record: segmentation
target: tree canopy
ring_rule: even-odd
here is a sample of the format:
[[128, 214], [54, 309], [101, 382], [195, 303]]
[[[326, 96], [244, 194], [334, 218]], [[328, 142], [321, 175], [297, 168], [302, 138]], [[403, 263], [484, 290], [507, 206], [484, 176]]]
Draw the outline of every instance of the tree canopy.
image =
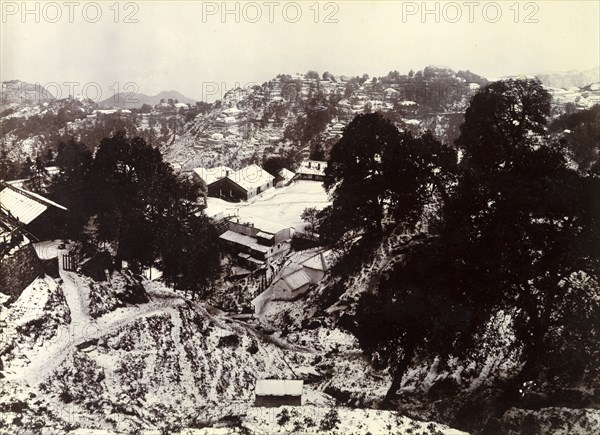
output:
[[422, 215], [425, 204], [433, 197], [447, 197], [445, 184], [450, 182], [456, 166], [455, 150], [441, 144], [429, 132], [415, 138], [409, 132], [401, 132], [394, 124], [379, 113], [359, 115], [349, 124], [340, 140], [333, 146], [328, 163], [324, 185], [332, 198], [333, 204], [321, 213], [324, 220], [320, 233], [332, 244], [347, 232], [381, 234], [385, 220], [391, 220], [412, 228]]
[[[203, 294], [220, 271], [220, 256], [218, 246], [218, 235], [210, 221], [200, 214], [204, 200], [198, 184], [192, 180], [177, 176], [170, 165], [164, 161], [160, 152], [140, 137], [128, 138], [123, 130], [101, 140], [94, 157], [85, 145], [72, 139], [59, 144], [56, 162], [60, 170], [52, 185], [51, 197], [70, 209], [61, 219], [65, 223], [62, 236], [78, 240], [88, 237], [108, 243], [114, 250], [118, 265], [123, 260], [128, 261], [133, 269], [157, 265], [161, 268], [165, 281], [179, 289], [191, 290], [194, 295]], [[91, 234], [84, 229], [92, 220], [95, 229]]]
[[599, 356], [600, 304], [597, 296], [600, 270], [600, 179], [596, 170], [578, 171], [571, 168], [564, 145], [548, 138], [546, 124], [550, 110], [550, 97], [537, 80], [508, 80], [489, 84], [473, 97], [456, 144], [463, 158], [459, 161], [454, 150], [438, 143], [429, 133], [417, 138], [399, 131], [379, 114], [359, 115], [347, 128], [343, 138], [332, 148], [325, 185], [333, 197], [333, 207], [323, 210], [320, 233], [332, 232], [331, 244], [341, 240], [346, 231], [365, 233], [380, 229], [385, 216], [392, 227], [412, 228], [423, 216], [423, 206], [437, 204], [437, 214], [426, 239], [412, 241], [401, 258], [385, 271], [376, 287], [362, 296], [352, 325], [363, 348], [392, 368], [393, 380], [388, 397], [393, 398], [409, 365], [416, 354], [423, 357], [466, 356], [479, 344], [475, 340], [495, 313], [510, 313], [524, 364], [517, 379], [564, 384], [571, 382], [598, 382], [596, 362]]

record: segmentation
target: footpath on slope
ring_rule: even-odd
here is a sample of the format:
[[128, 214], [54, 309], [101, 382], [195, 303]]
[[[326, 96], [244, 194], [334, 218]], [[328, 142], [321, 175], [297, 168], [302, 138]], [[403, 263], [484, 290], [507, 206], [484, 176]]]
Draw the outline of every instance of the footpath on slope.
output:
[[59, 271], [64, 283], [62, 287], [66, 301], [71, 312], [71, 324], [61, 326], [52, 340], [45, 342], [31, 351], [23, 351], [31, 363], [12, 373], [7, 373], [7, 377], [29, 385], [39, 384], [66, 359], [70, 356], [80, 344], [97, 339], [110, 332], [118, 329], [139, 318], [156, 314], [185, 303], [183, 299], [163, 292], [152, 292], [152, 301], [141, 305], [119, 308], [96, 319], [92, 318], [89, 313], [89, 307], [86, 303], [89, 298], [89, 294], [86, 295], [88, 288], [74, 272]]

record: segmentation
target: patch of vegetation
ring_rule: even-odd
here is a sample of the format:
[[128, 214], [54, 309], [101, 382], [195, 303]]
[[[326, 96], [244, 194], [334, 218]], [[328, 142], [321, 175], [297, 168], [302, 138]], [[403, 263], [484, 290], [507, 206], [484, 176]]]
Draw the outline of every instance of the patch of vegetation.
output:
[[340, 423], [340, 419], [338, 413], [336, 409], [332, 409], [326, 413], [320, 424], [320, 430], [325, 431], [330, 431], [336, 429], [339, 423]]
[[284, 408], [284, 409], [277, 414], [277, 423], [281, 426], [285, 425], [286, 423], [290, 421], [290, 416], [288, 410]]

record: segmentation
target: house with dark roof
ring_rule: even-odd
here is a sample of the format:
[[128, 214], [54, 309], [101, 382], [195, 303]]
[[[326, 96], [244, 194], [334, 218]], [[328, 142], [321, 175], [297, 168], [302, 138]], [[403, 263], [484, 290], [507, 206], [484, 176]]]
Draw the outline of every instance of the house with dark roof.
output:
[[286, 405], [289, 406], [302, 406], [303, 380], [293, 380], [263, 379], [256, 381], [255, 392], [255, 406], [260, 407], [277, 407]]
[[195, 174], [202, 179], [207, 186], [208, 196], [221, 198], [228, 201], [234, 202], [245, 201], [261, 193], [274, 186], [274, 177], [255, 163], [237, 171], [233, 171], [229, 168], [224, 166], [210, 169], [202, 168], [198, 168], [194, 169]]

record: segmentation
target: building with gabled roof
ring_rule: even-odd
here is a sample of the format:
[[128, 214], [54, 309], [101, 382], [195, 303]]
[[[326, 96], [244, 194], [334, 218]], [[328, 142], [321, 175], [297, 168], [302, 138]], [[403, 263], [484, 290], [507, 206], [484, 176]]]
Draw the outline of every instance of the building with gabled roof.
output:
[[225, 166], [215, 166], [217, 167], [210, 168], [198, 167], [193, 169], [193, 171], [199, 179], [208, 186], [218, 180], [227, 176], [235, 171], [229, 167]]
[[252, 164], [237, 171], [230, 173], [219, 179], [208, 184], [208, 195], [212, 197], [217, 197], [229, 201], [235, 202], [247, 200], [261, 193], [274, 186], [274, 179], [275, 177], [256, 164]]
[[251, 269], [260, 268], [271, 261], [288, 253], [291, 248], [291, 240], [294, 230], [289, 227], [285, 228], [278, 226], [265, 227], [257, 228], [254, 223], [242, 222], [237, 219], [230, 218], [225, 220], [227, 229], [218, 237], [238, 258], [242, 265]]
[[260, 313], [269, 301], [278, 300], [290, 301], [295, 300], [302, 296], [314, 285], [320, 282], [329, 268], [326, 252], [319, 248], [296, 252], [289, 256], [282, 268], [278, 271], [271, 284], [266, 290], [255, 298], [252, 302], [256, 313]]
[[1, 292], [12, 297], [17, 298], [26, 287], [38, 276], [43, 273], [43, 268], [30, 240], [33, 236], [25, 227], [51, 207], [67, 211], [66, 208], [40, 195], [17, 186], [0, 181], [0, 288]]
[[311, 278], [303, 269], [299, 269], [279, 278], [272, 286], [273, 299], [293, 300], [303, 295], [308, 289], [311, 283]]
[[25, 225], [30, 223], [50, 207], [55, 207], [66, 211], [67, 209], [61, 205], [54, 202], [40, 195], [20, 187], [7, 183], [3, 183], [0, 187], [4, 187], [0, 192], [0, 205], [2, 213], [9, 215], [16, 219], [21, 223]]
[[279, 179], [277, 182], [277, 186], [282, 186], [287, 185], [292, 181], [296, 174], [292, 171], [286, 168], [282, 168], [279, 172]]

